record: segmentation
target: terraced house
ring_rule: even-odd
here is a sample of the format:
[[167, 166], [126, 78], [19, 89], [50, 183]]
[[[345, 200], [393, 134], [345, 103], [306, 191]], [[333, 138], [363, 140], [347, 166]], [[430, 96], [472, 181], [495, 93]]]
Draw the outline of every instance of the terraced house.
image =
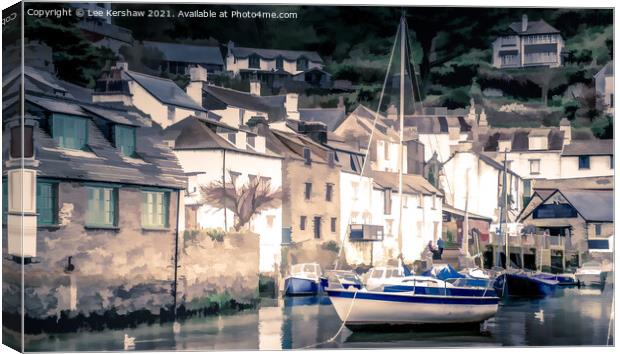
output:
[[[4, 298], [11, 304], [19, 307], [19, 269], [22, 259], [25, 264], [25, 311], [34, 321], [56, 315], [65, 310], [71, 315], [105, 311], [113, 306], [120, 311], [134, 311], [137, 303], [145, 303], [144, 308], [156, 314], [169, 309], [175, 301], [175, 281], [176, 247], [183, 224], [183, 202], [181, 195], [186, 183], [186, 178], [172, 151], [159, 139], [160, 127], [140, 111], [115, 103], [95, 104], [77, 99], [77, 87], [57, 79], [50, 72], [32, 68], [25, 68], [26, 110], [23, 131], [24, 150], [19, 148], [21, 143], [19, 111], [3, 111], [3, 146], [5, 193], [8, 203], [3, 231], [3, 271], [9, 285], [3, 289]], [[17, 100], [20, 76], [16, 75], [4, 83], [5, 99]], [[21, 160], [25, 169], [18, 168]]]

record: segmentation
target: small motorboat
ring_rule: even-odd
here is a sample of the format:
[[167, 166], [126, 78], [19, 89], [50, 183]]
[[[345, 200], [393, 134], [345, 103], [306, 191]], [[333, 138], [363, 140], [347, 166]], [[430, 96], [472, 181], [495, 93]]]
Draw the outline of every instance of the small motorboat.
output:
[[568, 273], [558, 274], [554, 274], [541, 272], [539, 273], [535, 273], [533, 276], [540, 279], [553, 280], [558, 281], [558, 285], [563, 286], [567, 286], [578, 285], [578, 281], [575, 274]]
[[589, 261], [591, 262], [586, 262], [576, 271], [575, 276], [579, 282], [580, 285], [587, 286], [599, 286], [603, 285], [605, 281], [604, 277], [605, 273], [603, 272], [601, 263], [594, 261]]
[[320, 266], [316, 263], [302, 263], [291, 266], [290, 276], [285, 277], [284, 282], [284, 296], [298, 296], [317, 295], [319, 291], [319, 279], [321, 275], [321, 271]]
[[337, 287], [339, 286], [345, 289], [351, 287], [359, 289], [363, 288], [363, 283], [359, 276], [355, 272], [351, 271], [343, 270], [333, 270], [329, 271], [326, 271], [324, 276], [320, 277], [320, 281], [321, 289], [323, 290], [331, 285], [333, 287]]
[[511, 296], [518, 297], [544, 297], [553, 294], [559, 282], [556, 280], [551, 280], [539, 278], [536, 277], [523, 271], [510, 271], [510, 270], [500, 274], [496, 277], [493, 285], [496, 291], [500, 296], [505, 297]]

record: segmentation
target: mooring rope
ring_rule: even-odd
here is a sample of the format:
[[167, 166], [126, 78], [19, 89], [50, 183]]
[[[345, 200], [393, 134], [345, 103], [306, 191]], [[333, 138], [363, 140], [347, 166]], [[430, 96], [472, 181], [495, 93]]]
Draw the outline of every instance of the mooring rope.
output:
[[343, 320], [341, 325], [338, 330], [333, 336], [326, 340], [325, 341], [309, 345], [304, 347], [296, 348], [297, 349], [307, 349], [316, 347], [327, 343], [332, 342], [337, 338], [345, 327], [348, 319], [352, 310], [356, 297], [356, 296], [359, 291], [358, 289], [357, 291], [355, 291], [353, 296], [347, 313], [344, 319]]

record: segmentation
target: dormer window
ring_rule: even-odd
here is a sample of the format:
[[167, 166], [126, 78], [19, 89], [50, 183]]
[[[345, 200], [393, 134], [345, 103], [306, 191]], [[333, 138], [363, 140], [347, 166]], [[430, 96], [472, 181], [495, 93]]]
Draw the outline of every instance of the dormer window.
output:
[[297, 71], [303, 71], [308, 69], [308, 59], [306, 58], [299, 58], [297, 61]]
[[258, 55], [254, 54], [254, 55], [249, 56], [248, 61], [248, 66], [249, 68], [253, 68], [260, 69], [260, 58]]
[[283, 63], [284, 61], [282, 56], [276, 58], [276, 63], [275, 63], [277, 71], [278, 70], [282, 70], [284, 66]]
[[114, 136], [115, 144], [116, 148], [120, 150], [123, 155], [131, 157], [135, 155], [136, 144], [135, 127], [128, 126], [122, 125], [114, 125]]
[[88, 121], [86, 118], [61, 114], [54, 114], [52, 120], [52, 136], [60, 148], [80, 150], [85, 150], [87, 145], [88, 129]]

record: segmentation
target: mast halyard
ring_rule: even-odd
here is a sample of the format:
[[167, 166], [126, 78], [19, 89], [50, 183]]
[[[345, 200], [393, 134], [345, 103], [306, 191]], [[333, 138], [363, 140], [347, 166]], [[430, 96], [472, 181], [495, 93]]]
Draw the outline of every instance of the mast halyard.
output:
[[507, 201], [508, 201], [507, 196], [507, 187], [508, 189], [507, 182], [507, 149], [504, 152], [504, 166], [503, 187], [504, 185], [503, 192], [503, 220], [505, 224], [504, 230], [505, 236], [505, 247], [506, 267], [507, 270], [510, 266], [509, 267], [510, 261], [509, 248], [508, 230], [507, 209], [508, 206]]
[[403, 246], [402, 231], [402, 224], [403, 195], [402, 191], [403, 187], [403, 171], [404, 159], [403, 155], [404, 127], [404, 104], [405, 94], [404, 89], [405, 81], [405, 63], [406, 57], [405, 53], [406, 49], [405, 16], [404, 11], [401, 17], [400, 28], [400, 88], [399, 111], [400, 130], [399, 133], [399, 189], [398, 193], [399, 197], [399, 213], [398, 232], [399, 264], [403, 259], [402, 250]]

